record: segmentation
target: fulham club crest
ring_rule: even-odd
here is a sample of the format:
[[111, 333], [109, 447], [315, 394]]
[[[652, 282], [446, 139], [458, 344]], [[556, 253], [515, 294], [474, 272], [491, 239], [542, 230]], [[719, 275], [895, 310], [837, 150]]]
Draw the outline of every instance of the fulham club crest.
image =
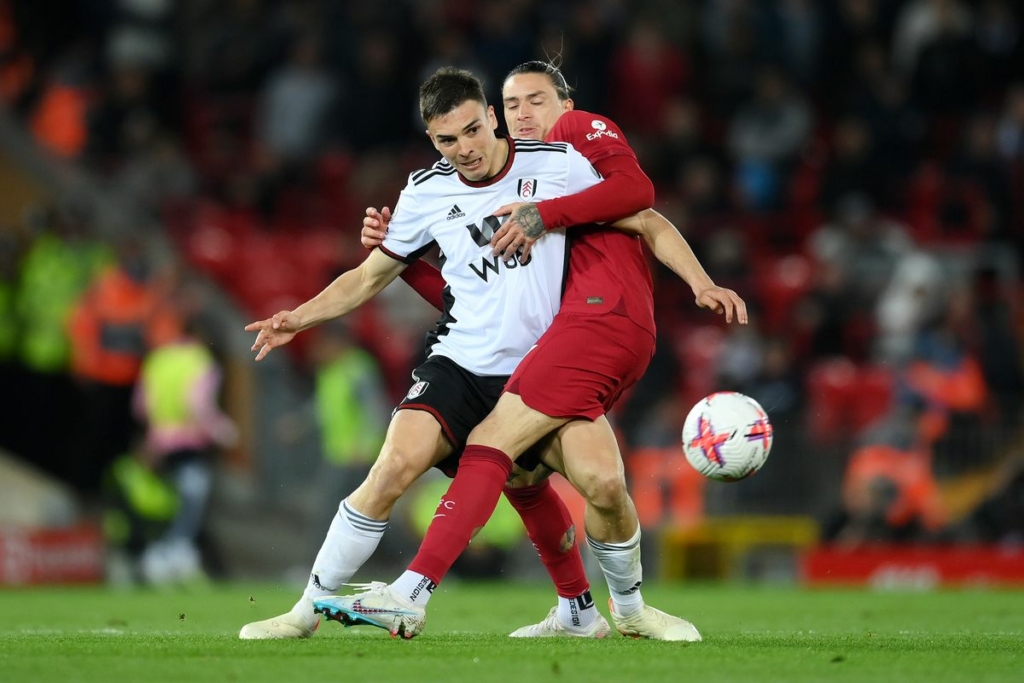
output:
[[533, 198], [537, 190], [537, 179], [520, 179], [518, 183], [518, 194], [521, 199], [526, 200]]
[[419, 381], [411, 387], [406, 396], [407, 400], [415, 399], [425, 393], [425, 392], [429, 386], [429, 382], [423, 381]]

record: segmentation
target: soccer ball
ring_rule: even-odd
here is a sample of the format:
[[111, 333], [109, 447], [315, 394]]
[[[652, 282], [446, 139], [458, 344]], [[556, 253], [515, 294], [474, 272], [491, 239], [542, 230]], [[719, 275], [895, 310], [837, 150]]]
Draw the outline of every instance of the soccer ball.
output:
[[682, 432], [682, 447], [688, 462], [701, 474], [713, 480], [731, 482], [746, 478], [758, 471], [765, 463], [772, 445], [773, 429], [766, 412], [754, 399], [738, 392], [719, 392], [710, 395], [698, 402], [688, 414]]

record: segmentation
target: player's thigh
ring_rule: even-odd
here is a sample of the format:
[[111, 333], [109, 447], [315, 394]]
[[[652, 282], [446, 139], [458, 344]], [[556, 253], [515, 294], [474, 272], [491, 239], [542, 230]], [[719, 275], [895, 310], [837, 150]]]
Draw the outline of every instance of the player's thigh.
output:
[[624, 466], [615, 435], [606, 417], [602, 416], [593, 421], [576, 420], [565, 425], [558, 433], [561, 471], [571, 484], [590, 502], [600, 502], [609, 498], [619, 498], [626, 489]]
[[452, 446], [444, 434], [438, 421], [428, 412], [416, 410], [398, 410], [393, 417], [383, 446], [364, 483], [355, 493], [355, 498], [368, 509], [383, 504], [391, 504], [401, 496], [415, 480], [452, 453]]
[[526, 405], [520, 396], [506, 392], [501, 397], [493, 410], [470, 434], [467, 440], [467, 445], [483, 445], [498, 449], [515, 459], [521, 455], [535, 443], [566, 422], [566, 418], [548, 416]]
[[523, 455], [514, 464], [512, 473], [507, 483], [508, 488], [518, 488], [540, 484], [554, 472], [563, 474], [560, 442], [557, 436], [557, 432], [552, 432], [535, 444]]

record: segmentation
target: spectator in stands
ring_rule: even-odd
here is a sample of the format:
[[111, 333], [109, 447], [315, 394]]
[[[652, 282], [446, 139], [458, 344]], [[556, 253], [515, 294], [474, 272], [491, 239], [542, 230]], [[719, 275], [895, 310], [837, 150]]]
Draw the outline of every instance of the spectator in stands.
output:
[[825, 526], [823, 533], [825, 540], [845, 546], [853, 546], [882, 542], [919, 542], [937, 539], [947, 524], [947, 515], [942, 504], [936, 479], [931, 464], [931, 454], [919, 423], [923, 402], [909, 402], [901, 405], [882, 424], [865, 436], [862, 443], [850, 456], [843, 479], [841, 508]]
[[263, 90], [259, 107], [256, 141], [264, 158], [263, 162], [269, 170], [287, 169], [306, 164], [331, 140], [332, 122], [341, 93], [337, 79], [323, 66], [319, 39], [313, 35], [307, 34], [299, 37], [291, 47], [288, 62], [271, 74]]
[[284, 38], [280, 18], [267, 0], [228, 0], [225, 7], [210, 5], [201, 9], [193, 6], [186, 14], [187, 27], [184, 33], [184, 46], [188, 61], [188, 80], [199, 86], [199, 90], [211, 98], [254, 95], [262, 84], [273, 65], [279, 61], [283, 53]]
[[158, 539], [147, 546], [140, 559], [141, 574], [148, 583], [157, 584], [188, 581], [204, 574], [200, 540], [213, 483], [216, 456], [219, 450], [236, 444], [238, 433], [235, 423], [217, 406], [221, 384], [221, 373], [218, 362], [210, 351], [207, 337], [203, 334], [196, 311], [186, 315], [181, 333], [174, 338], [156, 346], [146, 354], [134, 389], [133, 406], [136, 417], [145, 428], [144, 460], [173, 488], [177, 496], [176, 511], [167, 529]]
[[33, 84], [36, 66], [30, 54], [23, 49], [20, 43], [15, 15], [11, 2], [4, 0], [0, 2], [0, 102], [14, 109], [20, 109], [28, 97]]
[[877, 301], [877, 324], [878, 334], [876, 355], [880, 361], [900, 365], [912, 355], [917, 336], [924, 325], [937, 319], [945, 302], [945, 279], [947, 275], [936, 258], [923, 252], [913, 252], [899, 260], [891, 279]]
[[[414, 90], [413, 79], [417, 72], [406, 68], [405, 46], [397, 35], [389, 28], [369, 30], [359, 35], [353, 45], [355, 52], [350, 57], [346, 74], [350, 92], [357, 93], [360, 101], [371, 102], [382, 102], [390, 100], [394, 93]], [[371, 150], [397, 149], [415, 134], [422, 134], [422, 126], [414, 124], [414, 114], [401, 105], [375, 108], [373, 116], [355, 116], [346, 122], [343, 130], [345, 143], [357, 152], [364, 153]]]
[[92, 101], [92, 78], [87, 65], [90, 56], [84, 46], [76, 45], [68, 50], [49, 71], [40, 84], [41, 93], [33, 106], [29, 119], [29, 127], [37, 142], [52, 153], [65, 158], [77, 158], [85, 151], [89, 142], [89, 114]]
[[1013, 289], [1006, 275], [993, 268], [984, 267], [977, 270], [973, 276], [977, 353], [985, 380], [991, 391], [993, 402], [989, 405], [999, 413], [993, 421], [1009, 435], [1019, 423], [1024, 400], [1024, 358], [1019, 337], [1014, 331]]
[[[921, 42], [910, 73], [913, 101], [925, 113], [937, 115], [960, 114], [973, 108], [978, 101], [980, 80], [977, 76], [980, 64], [980, 58], [971, 29], [972, 20], [967, 9], [956, 0], [931, 0], [926, 3], [911, 3], [920, 6], [926, 5], [933, 10], [925, 33], [921, 33]], [[907, 46], [897, 43], [894, 48], [898, 52]]]
[[320, 487], [321, 500], [332, 502], [324, 507], [329, 513], [322, 526], [316, 528], [314, 550], [320, 546], [323, 533], [334, 513], [333, 502], [355, 489], [365, 478], [384, 442], [390, 405], [380, 366], [377, 360], [357, 343], [347, 320], [337, 319], [321, 326], [309, 354], [314, 367], [314, 391], [312, 408], [315, 412], [315, 422], [320, 438], [324, 466], [316, 479]]
[[826, 16], [823, 42], [821, 71], [825, 76], [821, 85], [826, 98], [840, 105], [848, 95], [848, 86], [856, 81], [857, 63], [865, 46], [880, 43], [887, 40], [890, 8], [891, 4], [876, 0], [841, 0], [835, 3], [826, 3], [823, 9]]
[[167, 290], [139, 239], [129, 238], [118, 245], [118, 263], [101, 273], [78, 302], [70, 321], [72, 338], [71, 369], [82, 395], [82, 433], [78, 436], [79, 452], [74, 455], [74, 483], [86, 491], [93, 491], [99, 486], [102, 473], [114, 458], [128, 451], [135, 429], [131, 408], [131, 396], [145, 355], [151, 350], [176, 338], [179, 333], [179, 319], [167, 302]]
[[334, 134], [343, 127], [337, 119], [342, 110], [338, 107], [342, 93], [337, 78], [323, 66], [320, 38], [310, 32], [297, 37], [290, 49], [288, 62], [272, 73], [263, 89], [258, 106], [255, 136], [258, 170], [262, 178], [264, 211], [269, 214], [275, 206], [281, 192], [289, 191], [302, 192], [309, 183], [314, 159], [333, 142]]
[[967, 36], [971, 30], [972, 22], [971, 12], [961, 0], [911, 0], [903, 5], [899, 14], [892, 40], [893, 61], [897, 71], [904, 80], [909, 80], [918, 68], [921, 55], [926, 46], [944, 34], [951, 34], [955, 36]]
[[875, 204], [865, 195], [854, 193], [838, 198], [832, 219], [809, 236], [809, 250], [817, 260], [841, 263], [846, 272], [853, 311], [872, 307], [880, 294], [890, 281], [897, 263], [913, 249], [913, 243], [904, 226], [878, 213]]
[[884, 195], [884, 172], [875, 161], [871, 129], [864, 120], [856, 116], [845, 116], [836, 123], [832, 136], [833, 157], [826, 166], [821, 183], [820, 198], [821, 207], [830, 218], [835, 219], [839, 204], [842, 199], [851, 195], [861, 195], [876, 206]]
[[937, 470], [946, 475], [960, 472], [986, 462], [991, 454], [986, 443], [980, 437], [987, 417], [988, 388], [976, 350], [975, 334], [977, 326], [970, 289], [958, 284], [943, 300], [941, 309], [936, 317], [925, 321], [915, 337], [911, 356], [906, 361], [901, 378], [902, 392], [918, 398], [926, 404], [927, 409], [924, 415], [929, 431], [928, 437], [934, 445]]
[[869, 130], [881, 187], [888, 190], [878, 199], [884, 209], [898, 208], [905, 180], [919, 155], [920, 143], [925, 131], [925, 121], [910, 105], [907, 86], [896, 75], [889, 65], [889, 56], [882, 41], [872, 41], [865, 44], [856, 51], [855, 72], [849, 81], [837, 80], [837, 84], [847, 84], [835, 99], [846, 114], [864, 121]]
[[174, 130], [177, 125], [175, 108], [165, 104], [166, 93], [162, 93], [155, 83], [154, 74], [147, 66], [140, 64], [116, 65], [109, 74], [103, 91], [95, 107], [91, 108], [89, 115], [89, 137], [86, 153], [91, 161], [101, 170], [112, 171], [118, 168], [126, 156], [156, 131], [165, 129]]
[[1024, 164], [1024, 82], [1019, 82], [1009, 89], [998, 125], [997, 135], [999, 152], [1008, 163], [1019, 165]]
[[760, 46], [753, 21], [751, 4], [716, 0], [705, 7], [701, 22], [702, 28], [703, 46], [708, 55], [707, 73], [701, 78], [706, 87], [713, 120], [727, 120], [747, 97], [753, 86], [755, 74], [760, 63]]
[[728, 135], [728, 147], [736, 163], [736, 178], [746, 205], [755, 209], [769, 209], [778, 205], [792, 165], [810, 137], [813, 120], [812, 113], [800, 96], [793, 92], [784, 73], [774, 67], [763, 67], [758, 74], [754, 97], [742, 105], [730, 124]]
[[668, 106], [674, 97], [686, 93], [691, 79], [689, 60], [685, 52], [668, 42], [659, 23], [653, 18], [641, 17], [631, 22], [627, 30], [626, 40], [612, 56], [611, 65], [610, 101], [611, 115], [635, 142], [639, 143], [660, 137]]
[[70, 375], [71, 341], [68, 324], [78, 300], [98, 275], [113, 260], [109, 248], [90, 237], [93, 216], [91, 208], [76, 200], [62, 199], [55, 206], [35, 207], [26, 211], [27, 227], [32, 240], [22, 260], [20, 278], [16, 293], [16, 308], [20, 326], [18, 338], [18, 360], [25, 373], [21, 392], [17, 422], [24, 438], [17, 439], [16, 452], [47, 470], [65, 479], [73, 478], [76, 442], [74, 433], [80, 420], [77, 392]]
[[841, 253], [817, 253], [813, 272], [813, 283], [810, 290], [797, 302], [795, 313], [794, 338], [805, 361], [844, 355], [846, 349], [844, 333], [846, 322], [853, 314], [853, 288], [849, 280], [849, 266]]
[[999, 93], [1003, 89], [1003, 85], [1019, 74], [1019, 65], [1024, 57], [1024, 28], [1021, 17], [1015, 12], [1009, 0], [983, 0], [978, 9], [975, 25], [975, 35], [982, 62], [980, 69], [980, 80], [984, 88], [983, 95], [988, 98]]
[[198, 178], [179, 145], [171, 134], [159, 131], [151, 131], [152, 135], [141, 141], [140, 147], [126, 158], [116, 177], [117, 185], [122, 189], [143, 208], [157, 216], [168, 201], [182, 202], [194, 197], [198, 187]]
[[[0, 387], [22, 387], [22, 372], [17, 362], [18, 338], [20, 331], [16, 301], [18, 278], [18, 270], [21, 254], [21, 247], [13, 230], [5, 225], [0, 224]], [[23, 400], [19, 392], [10, 390], [0, 391], [0, 448], [10, 449], [18, 445], [15, 433], [20, 433], [20, 404]]]
[[956, 185], [955, 199], [965, 204], [966, 220], [979, 223], [973, 226], [969, 236], [976, 240], [1003, 241], [1011, 238], [1014, 207], [1012, 186], [1005, 162], [999, 156], [996, 135], [996, 122], [992, 116], [982, 113], [973, 116], [967, 124], [962, 145], [947, 167], [948, 176]]
[[661, 124], [662, 134], [655, 143], [648, 146], [644, 151], [645, 158], [651, 159], [649, 174], [657, 186], [674, 182], [681, 169], [698, 160], [717, 159], [723, 155], [710, 144], [702, 126], [701, 113], [695, 101], [683, 96], [677, 96], [669, 99], [665, 104], [664, 115]]

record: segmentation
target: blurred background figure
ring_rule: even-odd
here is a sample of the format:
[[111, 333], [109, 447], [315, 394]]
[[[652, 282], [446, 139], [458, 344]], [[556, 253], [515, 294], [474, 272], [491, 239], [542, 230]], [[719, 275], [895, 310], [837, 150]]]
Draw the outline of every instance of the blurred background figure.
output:
[[845, 547], [877, 543], [917, 543], [936, 539], [948, 522], [932, 466], [932, 454], [921, 424], [922, 402], [910, 402], [899, 406], [884, 422], [866, 435], [862, 443], [851, 455], [847, 464], [842, 487], [842, 506], [824, 532], [826, 539]]
[[95, 279], [113, 260], [111, 249], [93, 236], [94, 216], [88, 205], [65, 198], [55, 204], [35, 205], [27, 209], [25, 218], [30, 242], [20, 261], [20, 275], [15, 292], [15, 311], [19, 325], [17, 359], [24, 372], [19, 405], [14, 408], [15, 429], [7, 446], [63, 480], [86, 486], [97, 484], [94, 474], [86, 474], [78, 463], [77, 448], [82, 444], [76, 433], [82, 424], [79, 403], [81, 399], [71, 371], [74, 344], [70, 324], [79, 301]]
[[69, 324], [72, 337], [71, 371], [81, 398], [81, 420], [77, 454], [73, 464], [74, 480], [85, 491], [97, 491], [105, 468], [117, 457], [128, 450], [137, 429], [131, 408], [131, 397], [145, 358], [150, 351], [174, 340], [180, 333], [180, 321], [168, 298], [167, 283], [154, 266], [142, 241], [129, 238], [118, 244], [117, 262], [100, 273], [84, 293], [73, 311]]
[[203, 576], [203, 558], [201, 546], [218, 453], [237, 444], [238, 432], [236, 425], [219, 407], [222, 378], [220, 364], [209, 348], [209, 334], [205, 333], [198, 311], [185, 311], [180, 334], [155, 347], [145, 355], [133, 396], [133, 411], [144, 428], [144, 440], [139, 453], [143, 462], [164, 481], [176, 497], [176, 509], [164, 532], [143, 549], [139, 565], [142, 578], [152, 584], [188, 581]]
[[[303, 443], [312, 442], [317, 448], [316, 460], [308, 465], [308, 481], [300, 506], [301, 514], [308, 522], [302, 525], [303, 559], [314, 556], [342, 500], [364, 481], [383, 445], [392, 409], [392, 403], [379, 361], [370, 350], [373, 346], [365, 343], [355, 334], [351, 320], [333, 319], [312, 330], [309, 352], [299, 382], [302, 401], [274, 421], [274, 431], [284, 444], [285, 451], [301, 448]], [[295, 570], [304, 574], [308, 568], [303, 564]]]
[[338, 319], [322, 325], [309, 354], [313, 365], [315, 425], [321, 441], [322, 459], [316, 479], [319, 490], [316, 499], [322, 512], [323, 528], [318, 528], [313, 535], [318, 546], [324, 529], [333, 517], [339, 503], [365, 479], [384, 442], [391, 407], [378, 361], [358, 343], [346, 319]]

